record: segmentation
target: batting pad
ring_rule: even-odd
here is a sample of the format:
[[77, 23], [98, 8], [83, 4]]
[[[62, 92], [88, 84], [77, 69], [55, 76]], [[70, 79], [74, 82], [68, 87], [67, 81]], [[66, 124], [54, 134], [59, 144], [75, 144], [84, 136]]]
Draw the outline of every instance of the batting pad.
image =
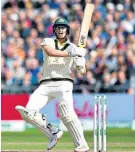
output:
[[[47, 120], [46, 116], [41, 114], [41, 113], [38, 112], [33, 110], [29, 110], [21, 106], [16, 106], [16, 110], [18, 110], [22, 117], [26, 122], [31, 124], [45, 134], [49, 139], [49, 140], [53, 139], [53, 136], [49, 129]], [[56, 127], [55, 130], [57, 129]]]
[[83, 129], [79, 120], [77, 116], [74, 111], [73, 107], [72, 107], [68, 104], [64, 103], [60, 103], [62, 104], [59, 104], [58, 109], [60, 116], [60, 117], [64, 124], [67, 128], [72, 137], [74, 143], [76, 147], [79, 146], [86, 146], [87, 148], [87, 144], [84, 137], [83, 130]]

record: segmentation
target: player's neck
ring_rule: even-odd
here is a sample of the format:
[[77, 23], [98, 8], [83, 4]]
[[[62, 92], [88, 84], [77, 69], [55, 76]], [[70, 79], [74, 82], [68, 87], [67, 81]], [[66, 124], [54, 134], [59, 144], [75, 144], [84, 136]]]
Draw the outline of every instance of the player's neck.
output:
[[66, 42], [67, 40], [67, 38], [63, 38], [65, 39], [58, 39], [59, 43], [62, 44]]

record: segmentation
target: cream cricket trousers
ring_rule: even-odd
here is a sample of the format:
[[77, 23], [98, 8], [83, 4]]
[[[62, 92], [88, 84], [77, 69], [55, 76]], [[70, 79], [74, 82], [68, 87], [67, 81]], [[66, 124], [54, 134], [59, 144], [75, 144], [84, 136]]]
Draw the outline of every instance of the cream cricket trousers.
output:
[[60, 102], [58, 103], [64, 102], [70, 105], [72, 107], [70, 107], [72, 110], [73, 106], [73, 102], [72, 93], [73, 87], [73, 83], [69, 81], [53, 81], [51, 82], [44, 82], [32, 93], [28, 102], [26, 106], [29, 109], [35, 110], [39, 112], [40, 109], [42, 108], [53, 99], [56, 98]]
[[73, 105], [72, 91], [73, 89], [73, 83], [69, 81], [55, 81], [51, 82], [45, 82], [40, 85], [34, 92], [30, 97], [30, 98], [27, 105], [26, 104], [26, 108], [37, 111], [39, 112], [41, 108], [42, 108], [54, 98], [57, 98], [59, 102], [58, 109], [60, 116], [60, 117], [64, 124], [67, 128], [72, 137], [74, 144], [76, 148], [80, 146], [83, 147], [88, 147], [88, 146], [84, 137], [83, 130], [83, 129], [79, 120], [74, 110]]

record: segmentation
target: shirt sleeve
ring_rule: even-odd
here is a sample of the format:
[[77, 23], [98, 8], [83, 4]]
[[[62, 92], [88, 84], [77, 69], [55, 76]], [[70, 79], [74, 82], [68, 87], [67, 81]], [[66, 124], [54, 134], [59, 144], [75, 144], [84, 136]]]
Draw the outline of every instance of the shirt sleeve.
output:
[[43, 38], [42, 44], [41, 42], [40, 46], [46, 45], [50, 47], [54, 48], [55, 46], [54, 40], [51, 38], [45, 38], [44, 40]]

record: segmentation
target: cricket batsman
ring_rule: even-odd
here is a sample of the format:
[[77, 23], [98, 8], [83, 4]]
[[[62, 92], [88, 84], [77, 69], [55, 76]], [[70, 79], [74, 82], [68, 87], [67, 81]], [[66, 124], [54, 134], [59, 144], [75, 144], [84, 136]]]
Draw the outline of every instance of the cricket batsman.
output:
[[40, 109], [50, 102], [53, 98], [57, 98], [59, 102], [58, 109], [59, 114], [62, 121], [67, 128], [68, 131], [72, 137], [75, 147], [74, 152], [88, 152], [89, 148], [87, 143], [84, 137], [83, 129], [79, 120], [74, 110], [72, 93], [73, 87], [73, 80], [71, 76], [71, 67], [75, 64], [77, 71], [81, 73], [81, 74], [85, 74], [85, 58], [84, 58], [86, 51], [84, 48], [79, 48], [74, 44], [70, 42], [68, 36], [70, 32], [70, 28], [69, 24], [67, 20], [63, 18], [58, 18], [55, 22], [53, 26], [53, 31], [56, 37], [52, 38], [45, 38], [40, 45], [43, 51], [44, 57], [43, 67], [42, 72], [42, 78], [39, 86], [30, 97], [30, 98], [26, 106], [27, 107], [17, 106], [16, 105], [16, 109], [20, 114], [25, 121], [33, 125], [47, 136], [49, 140], [48, 150], [50, 150], [56, 145], [58, 140], [62, 137], [63, 133], [64, 132], [53, 126], [49, 123], [45, 114], [40, 114]]

